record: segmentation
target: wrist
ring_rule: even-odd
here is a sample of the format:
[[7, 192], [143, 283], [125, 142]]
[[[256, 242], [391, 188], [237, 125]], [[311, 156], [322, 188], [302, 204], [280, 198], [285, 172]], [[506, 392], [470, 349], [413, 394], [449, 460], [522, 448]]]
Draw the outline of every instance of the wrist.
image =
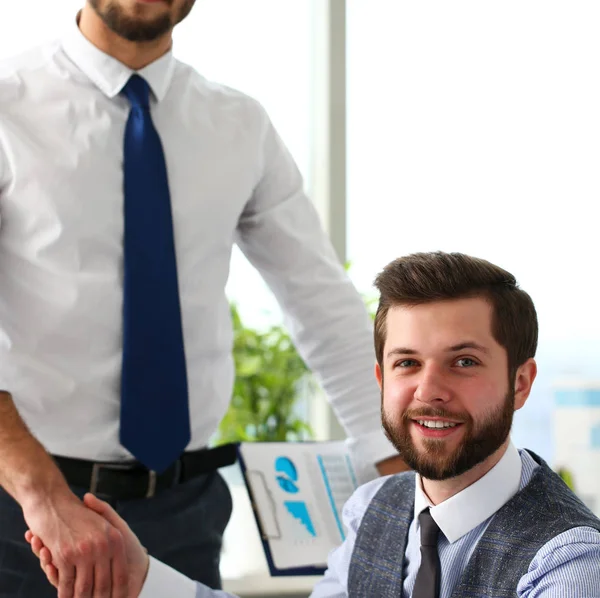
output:
[[36, 509], [44, 508], [50, 505], [55, 504], [61, 500], [72, 500], [74, 496], [68, 485], [58, 470], [49, 474], [39, 475], [30, 475], [23, 479], [16, 487], [15, 494], [15, 498], [25, 512]]

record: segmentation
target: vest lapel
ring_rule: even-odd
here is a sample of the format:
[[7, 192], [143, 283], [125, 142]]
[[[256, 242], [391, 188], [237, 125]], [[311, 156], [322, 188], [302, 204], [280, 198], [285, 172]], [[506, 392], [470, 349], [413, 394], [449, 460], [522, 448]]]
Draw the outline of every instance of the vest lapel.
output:
[[365, 513], [358, 532], [349, 571], [348, 582], [348, 592], [349, 598], [375, 597], [380, 598], [401, 598], [404, 578], [404, 558], [408, 537], [408, 532], [414, 513], [415, 476], [413, 472], [407, 472], [390, 478], [376, 494]]

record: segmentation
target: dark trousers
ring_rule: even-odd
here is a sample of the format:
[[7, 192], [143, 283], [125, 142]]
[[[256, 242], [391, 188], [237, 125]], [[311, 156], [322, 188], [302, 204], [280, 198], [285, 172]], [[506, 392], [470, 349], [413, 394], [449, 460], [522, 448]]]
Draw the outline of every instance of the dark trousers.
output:
[[[167, 490], [150, 499], [139, 499], [110, 502], [122, 518], [126, 521], [150, 554], [193, 579], [218, 590], [221, 586], [219, 563], [223, 532], [231, 515], [232, 503], [229, 490], [221, 475], [216, 472], [201, 476]], [[20, 506], [0, 487], [0, 598], [56, 598], [57, 592], [48, 582], [39, 565], [38, 561], [24, 537], [27, 528]], [[81, 499], [87, 490], [79, 488], [71, 488]]]

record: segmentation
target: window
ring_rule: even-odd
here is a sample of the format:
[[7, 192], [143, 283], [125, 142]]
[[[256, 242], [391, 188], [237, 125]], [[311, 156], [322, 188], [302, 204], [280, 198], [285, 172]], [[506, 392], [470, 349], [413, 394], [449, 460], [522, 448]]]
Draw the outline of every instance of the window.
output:
[[590, 0], [574, 3], [508, 0], [498, 3], [472, 1], [411, 3], [388, 0], [356, 0], [348, 4], [348, 257], [353, 264], [354, 281], [362, 289], [369, 289], [377, 272], [391, 259], [416, 251], [461, 251], [491, 260], [511, 271], [536, 302], [540, 324], [539, 375], [526, 407], [516, 415], [513, 436], [516, 445], [529, 447], [551, 462], [555, 448], [552, 437], [555, 384], [563, 377], [600, 378], [600, 290], [597, 206], [600, 195], [600, 84], [596, 75], [600, 66], [600, 4]]

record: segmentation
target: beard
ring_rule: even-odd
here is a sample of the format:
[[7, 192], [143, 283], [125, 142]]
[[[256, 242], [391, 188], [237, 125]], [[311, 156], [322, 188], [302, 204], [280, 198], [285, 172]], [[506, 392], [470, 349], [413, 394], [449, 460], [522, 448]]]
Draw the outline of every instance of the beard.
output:
[[[90, 5], [108, 28], [118, 36], [132, 42], [151, 42], [165, 35], [170, 31], [189, 14], [196, 0], [185, 0], [174, 15], [170, 12], [166, 12], [150, 20], [140, 18], [127, 14], [120, 5], [112, 0], [88, 0]], [[169, 5], [172, 6], [174, 0], [168, 0]]]
[[[400, 422], [393, 421], [384, 410], [382, 400], [382, 422], [386, 435], [407, 465], [426, 479], [440, 481], [459, 476], [482, 462], [499, 449], [509, 436], [514, 415], [514, 391], [510, 391], [505, 397], [502, 405], [485, 416], [477, 425], [467, 413], [452, 413], [440, 408], [428, 408], [408, 410], [402, 415]], [[418, 449], [412, 439], [410, 429], [414, 419], [427, 419], [427, 417], [438, 417], [463, 422], [464, 435], [459, 446], [453, 452], [448, 453], [446, 439], [424, 438], [422, 442], [424, 448]]]

